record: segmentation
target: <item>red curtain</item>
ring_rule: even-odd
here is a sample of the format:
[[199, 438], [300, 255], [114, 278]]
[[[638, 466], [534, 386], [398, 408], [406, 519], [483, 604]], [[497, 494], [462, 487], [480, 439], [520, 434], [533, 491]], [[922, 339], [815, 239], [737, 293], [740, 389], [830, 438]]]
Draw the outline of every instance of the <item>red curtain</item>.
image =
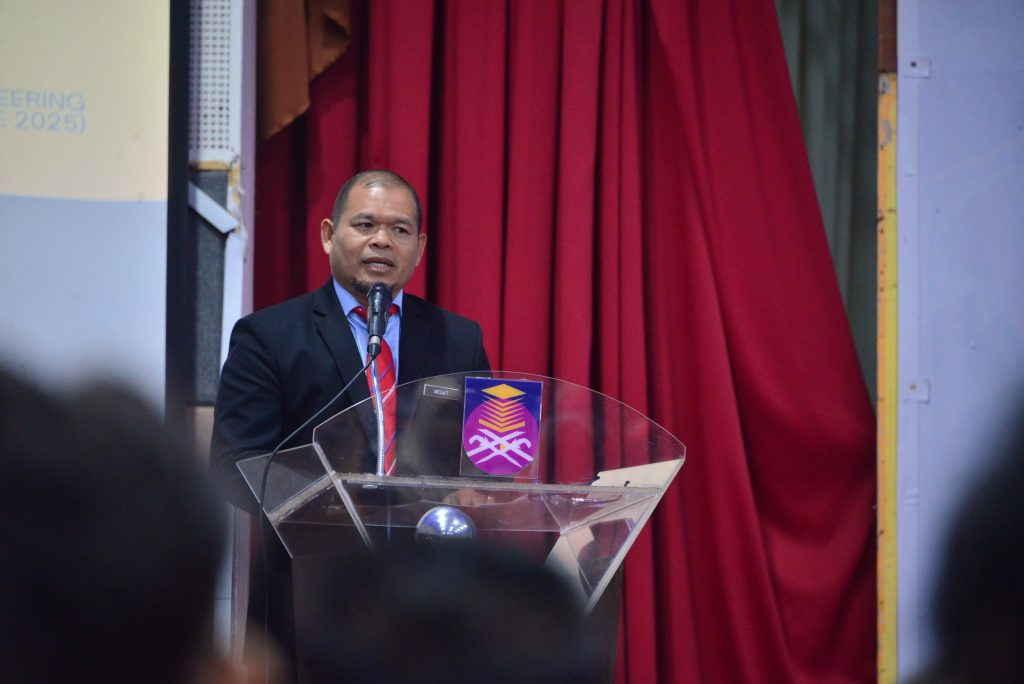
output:
[[421, 190], [427, 215], [428, 254], [408, 289], [481, 323], [494, 367], [552, 375], [601, 390], [647, 413], [687, 444], [687, 463], [627, 561], [618, 682], [862, 682], [874, 679], [874, 417], [857, 364], [818, 212], [772, 0], [530, 0], [475, 2], [379, 1], [354, 7], [352, 44], [345, 56], [313, 83], [310, 112], [258, 150], [255, 300], [259, 308], [320, 286], [330, 274], [315, 233], [343, 180], [361, 168], [390, 167]]

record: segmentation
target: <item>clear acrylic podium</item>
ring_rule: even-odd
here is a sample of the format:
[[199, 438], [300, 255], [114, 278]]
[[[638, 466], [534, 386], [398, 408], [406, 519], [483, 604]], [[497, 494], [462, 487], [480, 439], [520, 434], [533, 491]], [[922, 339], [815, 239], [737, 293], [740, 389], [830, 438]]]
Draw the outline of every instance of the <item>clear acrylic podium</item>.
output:
[[[377, 459], [376, 420], [371, 400], [360, 402], [324, 421], [314, 429], [313, 443], [279, 452], [269, 468], [263, 509], [291, 557], [341, 550], [348, 544], [372, 546], [411, 538], [424, 513], [440, 505], [457, 509], [474, 523], [477, 540], [515, 548], [542, 561], [566, 577], [589, 611], [595, 605], [684, 461], [684, 444], [651, 420], [621, 402], [578, 385], [542, 376], [496, 371], [483, 376], [493, 380], [532, 381], [542, 383], [539, 430], [534, 435], [533, 463], [517, 475], [491, 476], [473, 466], [463, 445], [465, 378], [482, 376], [471, 372], [434, 377], [397, 386], [397, 467], [392, 478], [374, 475]], [[242, 460], [238, 467], [258, 498], [268, 456]]]

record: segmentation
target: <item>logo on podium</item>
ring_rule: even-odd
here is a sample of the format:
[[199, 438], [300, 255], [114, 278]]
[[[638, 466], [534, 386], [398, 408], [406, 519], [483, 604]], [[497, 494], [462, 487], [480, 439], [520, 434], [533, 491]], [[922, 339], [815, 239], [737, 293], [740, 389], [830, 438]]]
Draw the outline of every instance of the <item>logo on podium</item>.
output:
[[539, 446], [542, 383], [534, 381], [517, 381], [467, 377], [466, 382], [463, 431], [463, 447], [466, 457], [481, 472], [496, 476], [511, 476], [533, 465]]

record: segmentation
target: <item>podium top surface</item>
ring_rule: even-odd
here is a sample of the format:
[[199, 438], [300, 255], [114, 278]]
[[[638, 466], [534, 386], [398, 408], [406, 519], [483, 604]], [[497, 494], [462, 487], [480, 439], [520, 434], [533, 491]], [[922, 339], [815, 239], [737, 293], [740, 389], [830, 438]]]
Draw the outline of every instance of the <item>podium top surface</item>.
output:
[[686, 448], [673, 435], [638, 411], [610, 397], [569, 382], [530, 374], [496, 371], [486, 375], [467, 373], [437, 376], [401, 385], [394, 389], [396, 467], [387, 477], [379, 473], [381, 423], [370, 398], [333, 415], [314, 428], [312, 443], [279, 452], [271, 463], [266, 455], [240, 461], [239, 468], [255, 493], [267, 479], [263, 510], [292, 556], [338, 549], [355, 540], [370, 547], [412, 534], [434, 511], [456, 511], [474, 527], [477, 539], [500, 543], [537, 555], [569, 577], [592, 608], [683, 463]]
[[[492, 488], [504, 483], [520, 485], [590, 485], [611, 471], [620, 472], [621, 486], [660, 486], [662, 481], [645, 483], [640, 466], [684, 460], [685, 447], [676, 437], [639, 411], [611, 397], [576, 384], [544, 376], [505, 371], [486, 373], [462, 373], [436, 376], [399, 385], [394, 390], [396, 468], [391, 474], [400, 478], [467, 478]], [[373, 400], [368, 398], [333, 415], [315, 426], [312, 443], [280, 452], [269, 471], [265, 507], [269, 511], [323, 475], [378, 473], [378, 422]], [[255, 492], [263, 479], [266, 456], [243, 461], [238, 465]]]
[[[678, 459], [682, 459], [686, 448], [673, 435], [646, 416], [618, 400], [582, 386], [548, 377], [496, 370], [488, 374], [464, 373], [436, 376], [396, 387], [397, 459], [395, 475], [483, 477], [554, 484], [590, 484], [601, 471]], [[373, 401], [369, 398], [323, 421], [313, 432], [313, 444], [335, 472], [373, 472], [376, 464], [377, 424]]]

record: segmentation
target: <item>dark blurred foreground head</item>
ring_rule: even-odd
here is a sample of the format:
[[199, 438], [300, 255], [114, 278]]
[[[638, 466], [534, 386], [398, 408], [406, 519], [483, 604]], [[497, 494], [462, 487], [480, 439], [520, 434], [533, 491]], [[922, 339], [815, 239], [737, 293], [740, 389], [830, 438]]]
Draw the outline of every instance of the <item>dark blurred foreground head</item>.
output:
[[560, 577], [516, 554], [466, 542], [392, 548], [376, 555], [362, 554], [335, 563], [318, 595], [322, 597], [322, 611], [315, 623], [315, 648], [305, 664], [314, 682], [377, 683], [398, 684], [428, 682], [506, 684], [585, 684], [601, 681], [605, 654], [590, 637], [579, 603]]
[[49, 397], [0, 370], [0, 550], [0, 680], [7, 682], [142, 682], [167, 683], [210, 681], [212, 597], [222, 542], [219, 511], [189, 450], [164, 432], [156, 418], [136, 399], [111, 387], [96, 387], [66, 401]]
[[948, 539], [946, 553], [936, 593], [934, 610], [941, 658], [928, 679], [945, 682], [1024, 682], [1024, 430], [1020, 426], [1020, 410], [1015, 419], [1015, 437], [993, 469], [972, 489], [961, 507]]

